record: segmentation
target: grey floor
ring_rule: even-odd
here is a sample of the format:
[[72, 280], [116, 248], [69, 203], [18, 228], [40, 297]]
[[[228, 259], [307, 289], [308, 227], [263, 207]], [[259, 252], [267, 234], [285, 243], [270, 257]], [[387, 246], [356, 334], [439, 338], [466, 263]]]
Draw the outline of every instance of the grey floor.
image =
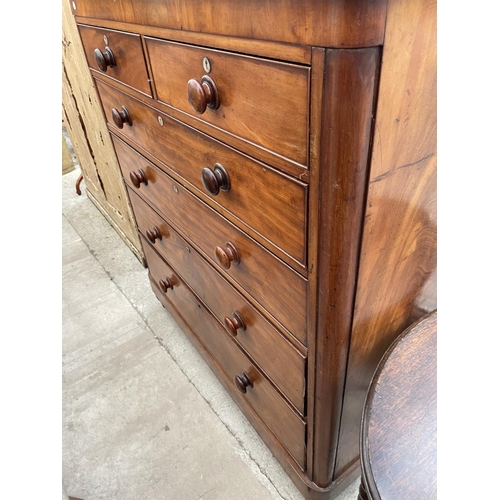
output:
[[[74, 188], [79, 168], [63, 176], [62, 201], [63, 354], [63, 404], [62, 455], [63, 499], [68, 495], [83, 499], [156, 500], [256, 500], [279, 499], [299, 500], [303, 498], [171, 317], [157, 300], [151, 290], [145, 269], [87, 197], [82, 182], [82, 196], [77, 196]], [[358, 481], [340, 496], [338, 500], [353, 500], [357, 498]]]

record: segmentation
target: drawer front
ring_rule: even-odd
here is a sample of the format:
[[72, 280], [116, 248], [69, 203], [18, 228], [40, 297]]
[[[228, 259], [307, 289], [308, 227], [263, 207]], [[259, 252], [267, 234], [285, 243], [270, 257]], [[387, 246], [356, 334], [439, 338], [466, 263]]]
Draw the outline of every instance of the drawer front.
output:
[[[270, 242], [304, 266], [306, 259], [306, 219], [307, 185], [289, 177], [232, 149], [213, 139], [169, 117], [125, 94], [101, 82], [96, 82], [108, 122], [114, 125], [112, 109], [120, 110], [124, 105], [131, 120], [132, 125], [124, 124], [121, 132], [187, 181], [197, 194], [209, 199], [234, 216], [238, 225], [242, 222], [261, 236], [261, 240], [266, 247]], [[216, 195], [208, 195], [202, 180], [202, 170], [207, 167], [214, 173], [216, 164], [222, 165], [229, 179], [229, 188], [224, 192], [223, 185]]]
[[[141, 40], [139, 35], [94, 27], [78, 25], [87, 61], [90, 68], [117, 80], [131, 87], [151, 96], [151, 89]], [[102, 56], [97, 56], [101, 61], [102, 68], [107, 70], [105, 71], [99, 68], [95, 53], [96, 48], [100, 51]], [[111, 52], [107, 51], [106, 46]]]
[[159, 256], [151, 247], [147, 241], [143, 238], [143, 246], [152, 280], [159, 289], [161, 279], [173, 288], [167, 288], [165, 296], [183, 317], [209, 351], [216, 359], [228, 378], [233, 380], [235, 376], [242, 376], [243, 372], [247, 373], [254, 387], [248, 387], [244, 396], [247, 403], [256, 411], [301, 467], [304, 469], [305, 459], [305, 440], [306, 424], [285, 402], [255, 366], [218, 324], [210, 314], [191, 292], [179, 277]]
[[178, 109], [253, 143], [275, 152], [305, 166], [308, 158], [309, 88], [309, 68], [301, 66], [262, 59], [155, 39], [145, 38], [159, 100]]
[[305, 357], [301, 354], [238, 292], [181, 237], [157, 214], [132, 192], [129, 192], [140, 231], [144, 236], [150, 231], [148, 238], [152, 239], [155, 248], [175, 269], [225, 327], [230, 334], [235, 336], [236, 340], [300, 412], [304, 414], [305, 378]]
[[[271, 314], [303, 344], [306, 345], [306, 314], [307, 280], [302, 277], [263, 247], [198, 199], [186, 189], [137, 153], [117, 137], [112, 136], [122, 173], [129, 186], [129, 191], [138, 192], [150, 201], [161, 214], [197, 246], [224, 273], [236, 281], [265, 309]], [[224, 248], [229, 241], [236, 248], [239, 258], [239, 263], [230, 262], [229, 268], [222, 267], [215, 255], [216, 247]], [[155, 223], [143, 204], [135, 203], [136, 199], [131, 192], [130, 196], [139, 227], [150, 229]], [[130, 173], [138, 173], [139, 169], [143, 170], [148, 184], [141, 183], [139, 190], [130, 183]]]

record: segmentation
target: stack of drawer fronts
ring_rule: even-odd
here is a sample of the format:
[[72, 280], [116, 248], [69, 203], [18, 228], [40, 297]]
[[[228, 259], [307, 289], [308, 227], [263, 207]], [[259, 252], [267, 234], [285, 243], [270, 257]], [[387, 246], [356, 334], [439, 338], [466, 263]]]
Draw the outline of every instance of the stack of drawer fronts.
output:
[[[392, 150], [413, 151], [425, 160], [425, 136], [414, 148], [410, 132], [384, 142], [374, 134], [374, 120], [380, 113], [398, 111], [387, 119], [391, 127], [406, 127], [426, 116], [421, 105], [409, 121], [402, 118], [423, 71], [406, 66], [411, 74], [398, 91], [399, 99], [377, 100], [388, 0], [290, 0], [251, 2], [243, 0], [75, 0], [72, 5], [90, 71], [99, 95], [145, 253], [152, 290], [188, 336], [306, 498], [333, 498], [359, 475], [359, 427], [366, 388], [384, 350], [405, 327], [427, 311], [418, 308], [432, 293], [432, 285], [421, 288], [432, 273], [432, 217], [418, 219], [414, 206], [428, 213], [433, 202], [433, 165], [411, 157], [387, 161], [388, 174], [383, 163]], [[384, 153], [372, 155], [378, 165], [371, 179], [371, 145]], [[401, 51], [405, 58], [427, 53], [417, 48]], [[412, 2], [405, 0], [409, 14]]]
[[[286, 63], [148, 37], [142, 38], [136, 34], [79, 25], [79, 29], [107, 121], [144, 248], [153, 290], [166, 307], [175, 309], [210, 354], [221, 373], [241, 393], [246, 404], [277, 439], [301, 469], [305, 469], [307, 419], [305, 401], [307, 349], [307, 184], [279, 167], [218, 140], [219, 129], [243, 142], [250, 142], [287, 162], [305, 170], [307, 166], [310, 68], [306, 65]], [[162, 103], [211, 125], [212, 129], [197, 127], [173, 117]], [[219, 103], [214, 110], [204, 92], [207, 78]], [[194, 90], [187, 91], [188, 81]], [[199, 98], [203, 103], [195, 110]]]

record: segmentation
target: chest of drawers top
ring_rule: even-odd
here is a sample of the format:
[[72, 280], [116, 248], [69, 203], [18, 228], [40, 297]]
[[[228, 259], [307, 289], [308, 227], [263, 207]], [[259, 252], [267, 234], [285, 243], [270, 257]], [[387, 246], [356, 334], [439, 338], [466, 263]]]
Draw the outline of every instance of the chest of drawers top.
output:
[[[193, 0], [188, 2], [179, 0], [121, 0], [117, 2], [94, 0], [85, 0], [73, 3], [73, 14], [87, 18], [128, 23], [156, 28], [164, 28], [194, 33], [219, 35], [244, 39], [265, 40], [308, 46], [360, 48], [383, 44], [387, 4], [387, 0], [352, 0], [348, 2], [344, 0], [264, 0], [257, 2], [249, 2], [245, 0]], [[240, 47], [236, 41], [230, 44], [235, 48]]]

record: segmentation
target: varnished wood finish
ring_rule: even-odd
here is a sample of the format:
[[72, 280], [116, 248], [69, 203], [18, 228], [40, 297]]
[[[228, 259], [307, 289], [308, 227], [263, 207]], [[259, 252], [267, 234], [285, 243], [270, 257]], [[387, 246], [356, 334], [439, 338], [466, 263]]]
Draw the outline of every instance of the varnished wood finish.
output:
[[436, 3], [431, 0], [390, 0], [376, 120], [374, 130], [372, 162], [370, 173], [352, 331], [345, 391], [346, 404], [343, 412], [336, 469], [340, 473], [359, 455], [359, 425], [367, 387], [379, 360], [396, 336], [424, 314], [436, 308], [436, 247], [437, 243], [436, 166]]
[[129, 126], [132, 126], [132, 120], [129, 113], [125, 106], [121, 106], [123, 107], [119, 110], [112, 108], [111, 111], [112, 118], [114, 125], [120, 129], [124, 128], [123, 127], [125, 123]]
[[[109, 29], [103, 29], [89, 26], [79, 25], [79, 30], [88, 64], [90, 68], [104, 74], [109, 77], [118, 80], [131, 87], [143, 93], [151, 96], [151, 89], [143, 51], [140, 36], [136, 34], [121, 32]], [[100, 51], [104, 60], [107, 50], [113, 54], [114, 65], [104, 64], [105, 70], [100, 67], [96, 58], [96, 50]]]
[[111, 29], [122, 30], [132, 30], [136, 33], [147, 36], [171, 40], [206, 47], [228, 50], [239, 53], [248, 54], [302, 64], [311, 64], [311, 47], [301, 45], [235, 37], [177, 30], [146, 25], [130, 24], [118, 21], [106, 20], [95, 18], [86, 18], [75, 16], [76, 22], [97, 26], [105, 26]]
[[[384, 348], [408, 323], [435, 307], [435, 103], [435, 6], [428, 0], [264, 0], [258, 4], [241, 0], [218, 0], [215, 16], [215, 0], [81, 0], [77, 6], [80, 24], [139, 35], [152, 92], [148, 95], [109, 75], [113, 58], [97, 56], [106, 73], [92, 69], [148, 256], [153, 291], [187, 333], [247, 417], [308, 500], [331, 500], [359, 475], [359, 427], [366, 388]], [[113, 126], [111, 109], [121, 110], [125, 105], [133, 126]]]
[[[165, 104], [131, 88], [118, 81], [111, 82], [105, 78], [104, 74], [96, 74], [98, 79], [112, 84], [112, 86], [125, 93], [133, 97], [148, 106], [153, 107], [179, 121], [222, 142], [227, 145], [233, 147], [243, 153], [263, 162], [267, 163], [280, 170], [305, 182], [309, 181], [309, 170], [304, 166], [272, 151], [264, 148], [228, 132], [223, 129], [217, 128], [206, 122], [199, 119], [195, 113], [191, 115]], [[142, 154], [149, 158], [150, 153], [146, 150], [141, 150]], [[155, 92], [154, 87], [154, 82], [152, 82], [153, 92]], [[142, 147], [138, 145], [139, 150]]]
[[158, 280], [158, 285], [161, 291], [166, 294], [168, 291], [168, 289], [173, 289], [174, 285], [174, 281], [175, 283], [177, 281], [174, 276], [172, 277], [166, 277]]
[[157, 239], [161, 241], [162, 237], [161, 232], [157, 225], [152, 227], [154, 228], [150, 229], [147, 229], [145, 234], [151, 244], [155, 243]]
[[[148, 199], [157, 209], [161, 209], [161, 215], [211, 261], [218, 266], [214, 250], [226, 242], [232, 242], [241, 257], [239, 265], [226, 268], [218, 268], [249, 298], [271, 313], [275, 318], [299, 340], [306, 346], [306, 293], [307, 281], [265, 249], [194, 196], [186, 189], [139, 155], [122, 141], [112, 136], [116, 151], [125, 181], [131, 172], [141, 168], [145, 173], [148, 183], [147, 187], [141, 186], [138, 194], [146, 195]], [[154, 220], [145, 219], [137, 224], [147, 227], [154, 224]], [[137, 211], [136, 217], [142, 218], [142, 211]]]
[[116, 66], [116, 61], [113, 53], [109, 47], [105, 47], [104, 52], [97, 48], [94, 51], [94, 58], [99, 70], [103, 72], [107, 72], [108, 67], [112, 67]]
[[365, 490], [372, 500], [416, 500], [437, 498], [437, 313], [433, 312], [413, 325], [396, 339], [382, 359], [371, 382], [366, 400], [361, 427], [361, 460]]
[[202, 176], [202, 182], [205, 189], [211, 196], [217, 196], [221, 190], [227, 192], [230, 188], [230, 183], [229, 176], [227, 172], [222, 165], [217, 163], [213, 169], [206, 167], [203, 168], [201, 176]]
[[80, 174], [75, 184], [75, 188], [76, 192], [80, 197], [81, 194], [81, 190], [80, 185], [84, 178], [82, 174]]
[[349, 340], [359, 247], [369, 155], [370, 137], [380, 51], [376, 48], [359, 50], [328, 50], [326, 56], [324, 119], [321, 158], [321, 166], [318, 256], [318, 308], [315, 371], [315, 410], [313, 479], [319, 486], [326, 486], [332, 482], [339, 425], [342, 408], [343, 387], [347, 358], [346, 346]]
[[[313, 48], [312, 53], [311, 84], [311, 95], [310, 166], [309, 209], [308, 218], [309, 222], [308, 229], [308, 303], [307, 330], [312, 337], [316, 331], [317, 321], [318, 273], [316, 272], [318, 259], [319, 208], [320, 204], [319, 193], [321, 150], [321, 138], [323, 111], [325, 68], [325, 50], [320, 48]], [[315, 369], [316, 345], [314, 338], [308, 344], [308, 369], [307, 378], [308, 418], [309, 422], [314, 422], [315, 408]], [[314, 425], [308, 425], [307, 471], [312, 476], [314, 457], [314, 446], [312, 445], [314, 437]]]
[[253, 388], [253, 384], [251, 379], [249, 375], [245, 372], [243, 372], [241, 376], [237, 375], [234, 378], [234, 383], [237, 389], [240, 393], [245, 394], [247, 393], [247, 387]]
[[[313, 500], [333, 499], [341, 493], [359, 477], [359, 463], [356, 463], [327, 488], [321, 488], [313, 483], [271, 431], [255, 410], [244, 401], [245, 396], [234, 390], [234, 381], [227, 376], [215, 358], [207, 349], [181, 314], [159, 289], [156, 283], [149, 275], [152, 288], [158, 299], [172, 316], [196, 348], [201, 356], [218, 377], [222, 385], [232, 398], [257, 432], [264, 442], [269, 448], [297, 487], [306, 498]], [[196, 301], [196, 296], [190, 296]], [[198, 302], [200, 308], [203, 306]]]
[[[147, 46], [159, 100], [184, 112], [197, 115], [202, 120], [306, 166], [308, 162], [309, 80], [310, 68], [257, 58], [147, 38]], [[199, 98], [195, 101], [194, 83], [188, 84], [193, 80], [200, 83]], [[202, 62], [205, 57], [210, 61], [210, 74], [206, 74]], [[175, 72], [164, 72], [164, 67], [175, 67]], [[212, 81], [206, 81], [205, 92], [201, 88], [205, 77]], [[211, 110], [208, 97], [215, 98]], [[213, 91], [207, 91], [212, 85]]]
[[[166, 296], [178, 310], [183, 311], [183, 316], [189, 318], [189, 323], [200, 339], [217, 360], [228, 377], [232, 380], [234, 376], [246, 372], [251, 379], [253, 388], [247, 390], [245, 401], [254, 408], [301, 467], [304, 468], [305, 446], [305, 423], [285, 402], [258, 369], [240, 349], [222, 327], [196, 298], [181, 279]], [[144, 239], [144, 249], [152, 278], [156, 282], [165, 275], [176, 274], [156, 253]]]
[[224, 323], [227, 329], [233, 336], [237, 336], [239, 328], [243, 331], [247, 330], [246, 329], [246, 325], [245, 321], [241, 315], [238, 311], [233, 311], [231, 317], [226, 316], [224, 319]]
[[220, 105], [220, 101], [219, 96], [215, 82], [207, 75], [204, 75], [201, 79], [201, 83], [194, 79], [189, 79], [187, 86], [187, 94], [188, 102], [196, 113], [202, 114], [206, 111], [207, 107], [214, 110], [218, 109]]
[[238, 265], [240, 262], [240, 256], [238, 251], [236, 247], [230, 242], [226, 242], [224, 247], [217, 246], [215, 249], [215, 256], [219, 264], [224, 268], [229, 269], [233, 265]]
[[[193, 129], [182, 124], [97, 80], [96, 85], [99, 91], [105, 113], [109, 123], [113, 124], [111, 109], [118, 107], [125, 106], [133, 122], [133, 126], [123, 128], [122, 132], [127, 138], [151, 152], [160, 161], [159, 165], [163, 168], [171, 169], [183, 178], [193, 192], [233, 214], [236, 223], [244, 229], [251, 228], [261, 236], [260, 241], [274, 252], [277, 246], [298, 262], [304, 264], [306, 259], [306, 219], [307, 185], [278, 172], [272, 168], [254, 160]], [[203, 167], [222, 164], [230, 179], [231, 187], [227, 192], [221, 191], [217, 197], [207, 196], [202, 183], [201, 172]], [[158, 115], [162, 118], [162, 126], [158, 120]]]
[[137, 172], [133, 171], [130, 172], [129, 175], [130, 180], [136, 189], [140, 189], [142, 183], [144, 186], [148, 186], [148, 181], [145, 172], [141, 168], [137, 168]]
[[155, 241], [155, 248], [183, 278], [183, 279], [225, 327], [225, 317], [235, 311], [242, 317], [246, 326], [246, 330], [240, 330], [236, 338], [239, 343], [300, 412], [304, 413], [305, 375], [305, 360], [302, 354], [296, 349], [242, 296], [228, 283], [179, 235], [149, 207], [133, 193], [129, 193], [141, 232], [145, 235], [147, 228], [158, 226], [162, 238]]
[[363, 47], [383, 44], [387, 0], [263, 0], [256, 3], [245, 0], [192, 0], [188, 2], [177, 0], [121, 0], [118, 8], [112, 0], [86, 0], [79, 3], [73, 13], [80, 16], [169, 28], [187, 31], [218, 34], [262, 40], [270, 40], [314, 46], [337, 47]]

